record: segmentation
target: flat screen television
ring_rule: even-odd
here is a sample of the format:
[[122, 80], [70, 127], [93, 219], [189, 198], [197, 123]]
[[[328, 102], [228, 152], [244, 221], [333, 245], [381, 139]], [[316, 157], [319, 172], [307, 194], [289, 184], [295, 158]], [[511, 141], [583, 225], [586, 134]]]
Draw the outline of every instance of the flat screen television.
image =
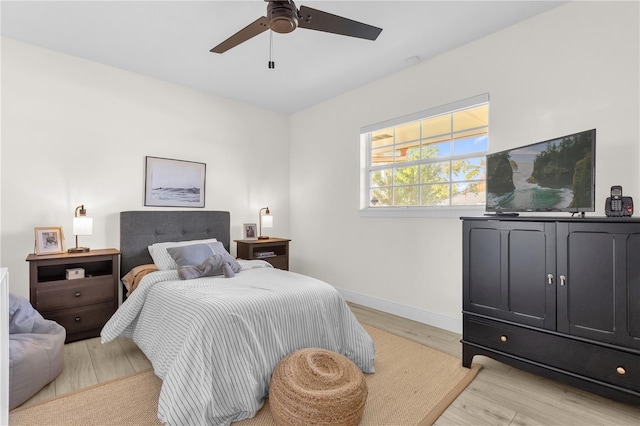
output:
[[523, 212], [595, 212], [595, 151], [596, 129], [590, 130], [487, 155], [486, 204], [486, 211], [496, 213]]

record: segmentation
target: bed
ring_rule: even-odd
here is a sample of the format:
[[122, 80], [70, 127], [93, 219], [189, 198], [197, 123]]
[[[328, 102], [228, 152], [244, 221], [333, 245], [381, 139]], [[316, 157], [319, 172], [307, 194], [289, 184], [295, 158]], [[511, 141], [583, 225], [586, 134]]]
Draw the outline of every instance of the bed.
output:
[[[278, 362], [288, 354], [302, 348], [317, 347], [344, 354], [365, 373], [373, 373], [375, 348], [371, 338], [358, 322], [338, 292], [327, 283], [292, 272], [276, 269], [266, 262], [258, 260], [246, 261], [238, 260], [240, 268], [235, 276], [228, 278], [222, 275], [180, 281], [177, 269], [166, 268], [147, 274], [101, 331], [103, 344], [121, 336], [131, 338], [151, 361], [155, 373], [163, 382], [158, 403], [158, 418], [164, 423], [174, 425], [227, 424], [253, 417], [263, 404], [268, 392], [271, 374]], [[191, 242], [215, 239], [228, 251], [230, 242], [230, 216], [228, 212], [214, 211], [131, 211], [120, 213], [121, 277], [137, 266], [154, 263], [147, 246], [170, 242]]]

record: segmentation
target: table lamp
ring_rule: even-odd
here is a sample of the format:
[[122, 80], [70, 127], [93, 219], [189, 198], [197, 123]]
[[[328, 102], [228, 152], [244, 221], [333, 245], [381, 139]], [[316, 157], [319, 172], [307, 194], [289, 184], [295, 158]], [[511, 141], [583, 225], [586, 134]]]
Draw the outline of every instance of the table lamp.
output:
[[[265, 207], [260, 209], [259, 214], [259, 234], [258, 239], [269, 239], [269, 237], [262, 235], [262, 227], [267, 228], [273, 228], [273, 217], [270, 213], [269, 207]], [[265, 211], [264, 216], [261, 212]]]
[[73, 234], [75, 235], [76, 247], [67, 249], [69, 253], [77, 253], [88, 252], [91, 250], [87, 247], [78, 247], [78, 235], [92, 235], [93, 219], [86, 217], [86, 211], [83, 204], [80, 206], [76, 207], [74, 214], [73, 225]]

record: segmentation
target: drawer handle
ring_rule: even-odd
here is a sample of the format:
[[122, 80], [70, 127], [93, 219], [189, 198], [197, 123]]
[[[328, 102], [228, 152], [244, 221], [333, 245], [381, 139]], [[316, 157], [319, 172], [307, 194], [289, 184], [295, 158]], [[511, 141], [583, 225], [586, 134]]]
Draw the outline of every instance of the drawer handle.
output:
[[507, 336], [503, 335], [500, 337], [500, 341], [503, 342], [507, 342], [508, 339]]
[[560, 275], [560, 284], [561, 286], [565, 286], [566, 284], [566, 277], [564, 275]]
[[624, 367], [620, 366], [619, 366], [616, 368], [616, 372], [620, 375], [625, 375], [626, 373], [626, 371]]
[[81, 296], [81, 292], [75, 292], [74, 295], [75, 297], [79, 297]]
[[553, 274], [550, 274], [550, 272], [547, 276], [548, 284], [551, 285], [553, 284]]
[[78, 322], [82, 321], [81, 320], [81, 317], [75, 317], [75, 321]]

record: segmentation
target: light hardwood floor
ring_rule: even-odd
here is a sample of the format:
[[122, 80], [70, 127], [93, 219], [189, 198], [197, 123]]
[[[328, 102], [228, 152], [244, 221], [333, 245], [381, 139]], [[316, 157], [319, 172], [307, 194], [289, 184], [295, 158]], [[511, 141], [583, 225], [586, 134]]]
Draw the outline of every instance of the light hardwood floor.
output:
[[[516, 426], [537, 425], [640, 425], [640, 407], [620, 403], [510, 367], [485, 357], [475, 356], [474, 363], [482, 364], [483, 368], [475, 379], [437, 421], [436, 425], [511, 425]], [[142, 352], [128, 339], [120, 339], [105, 345], [101, 344], [98, 337], [65, 345], [65, 368], [59, 377], [28, 401], [25, 405], [149, 368], [150, 364]], [[350, 303], [354, 315], [362, 322], [461, 358], [461, 335]]]

